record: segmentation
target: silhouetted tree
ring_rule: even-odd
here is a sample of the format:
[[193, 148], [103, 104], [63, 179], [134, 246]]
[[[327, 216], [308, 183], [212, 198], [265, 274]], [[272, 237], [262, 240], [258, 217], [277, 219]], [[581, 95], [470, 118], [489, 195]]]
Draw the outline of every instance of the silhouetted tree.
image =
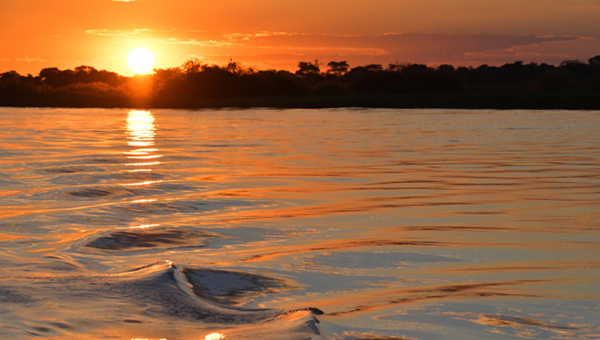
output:
[[42, 81], [48, 81], [48, 79], [51, 79], [56, 77], [60, 72], [59, 68], [53, 67], [51, 68], [45, 68], [40, 71], [39, 76], [40, 77]]
[[335, 62], [337, 61], [332, 61], [327, 64], [328, 68], [329, 68], [327, 72], [328, 74], [332, 74], [337, 76], [341, 76], [347, 73], [349, 69], [349, 64], [345, 61]]
[[230, 62], [227, 64], [226, 69], [231, 73], [241, 75], [254, 73], [256, 71], [252, 68], [244, 67], [241, 63], [237, 62], [235, 62], [230, 59]]
[[75, 82], [74, 71], [70, 70], [66, 70], [62, 71], [57, 68], [46, 68], [40, 71], [39, 76], [42, 80], [42, 82], [48, 85], [53, 87], [66, 86]]
[[298, 69], [295, 74], [301, 76], [314, 75], [318, 75], [320, 72], [320, 66], [318, 60], [315, 60], [314, 63], [308, 62], [299, 62], [298, 65]]
[[445, 64], [441, 64], [443, 65], [440, 65], [435, 69], [439, 72], [447, 73], [451, 73], [455, 71], [455, 70], [454, 66]]
[[561, 62], [559, 66], [562, 67], [577, 65], [582, 64], [579, 60], [565, 60]]
[[13, 70], [14, 71], [5, 72], [1, 74], [0, 75], [0, 80], [4, 83], [10, 83], [15, 84], [20, 83], [22, 77], [20, 74]]
[[185, 72], [189, 74], [190, 73], [197, 73], [203, 68], [203, 64], [199, 59], [195, 58], [194, 58], [187, 61], [181, 66], [184, 71]]
[[381, 64], [369, 64], [365, 66], [364, 65], [365, 70], [369, 72], [378, 72], [383, 71], [383, 68]]
[[408, 65], [410, 64], [408, 63], [401, 63], [397, 61], [393, 63], [390, 63], [388, 66], [388, 70], [391, 71], [402, 71], [402, 69]]

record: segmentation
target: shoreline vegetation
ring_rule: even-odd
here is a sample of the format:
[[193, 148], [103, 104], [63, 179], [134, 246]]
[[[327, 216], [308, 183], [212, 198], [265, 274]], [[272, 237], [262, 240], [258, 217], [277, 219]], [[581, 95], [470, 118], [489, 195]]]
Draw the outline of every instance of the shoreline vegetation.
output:
[[407, 63], [394, 63], [385, 67], [375, 64], [351, 68], [345, 61], [333, 62], [323, 65], [318, 62], [299, 62], [296, 73], [274, 70], [258, 71], [233, 61], [224, 66], [203, 64], [197, 59], [188, 60], [180, 67], [154, 70], [153, 74], [128, 77], [87, 66], [79, 66], [72, 70], [42, 69], [37, 76], [24, 76], [12, 71], [0, 74], [0, 106], [19, 107], [181, 108], [186, 109], [238, 107], [307, 108], [351, 107], [394, 108], [528, 109], [567, 109], [600, 110], [600, 55], [590, 59], [586, 63], [575, 60], [564, 61], [558, 66], [543, 64], [516, 62], [500, 66], [458, 67], [442, 65], [436, 67]]

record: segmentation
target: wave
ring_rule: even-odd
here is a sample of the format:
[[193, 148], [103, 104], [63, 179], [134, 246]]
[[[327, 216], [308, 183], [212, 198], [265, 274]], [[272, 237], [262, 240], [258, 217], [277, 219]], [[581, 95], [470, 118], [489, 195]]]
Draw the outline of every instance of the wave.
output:
[[[82, 269], [77, 272], [49, 277], [33, 277], [23, 278], [21, 290], [0, 285], [0, 291], [3, 297], [0, 301], [14, 309], [19, 306], [24, 310], [44, 310], [46, 315], [53, 315], [51, 322], [40, 323], [40, 320], [20, 318], [25, 325], [15, 328], [13, 334], [10, 327], [0, 331], [0, 335], [15, 339], [24, 338], [26, 334], [48, 338], [72, 338], [81, 335], [101, 334], [110, 329], [120, 332], [120, 336], [134, 336], [135, 332], [144, 333], [143, 328], [165, 338], [174, 339], [193, 331], [197, 334], [222, 334], [228, 339], [273, 339], [282, 337], [288, 339], [319, 339], [322, 333], [317, 316], [324, 313], [315, 308], [287, 310], [239, 306], [244, 297], [259, 295], [290, 288], [284, 280], [244, 272], [212, 269], [174, 264], [169, 261], [163, 261], [120, 273], [100, 275], [86, 275], [86, 270]], [[180, 329], [170, 334], [163, 334], [170, 329], [165, 324], [178, 324]], [[97, 322], [106, 318], [107, 313], [121, 317]]]
[[125, 252], [135, 251], [149, 249], [165, 249], [187, 247], [199, 247], [206, 246], [209, 239], [222, 238], [222, 236], [206, 231], [181, 228], [136, 228], [138, 229], [118, 230], [100, 236], [94, 235], [95, 238], [85, 243], [84, 247], [104, 252], [112, 252], [116, 251]]

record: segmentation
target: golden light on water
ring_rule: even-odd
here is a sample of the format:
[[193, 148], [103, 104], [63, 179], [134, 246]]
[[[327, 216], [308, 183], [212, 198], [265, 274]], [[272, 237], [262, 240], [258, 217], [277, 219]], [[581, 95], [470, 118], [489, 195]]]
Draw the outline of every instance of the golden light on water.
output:
[[[154, 140], [156, 128], [155, 123], [155, 119], [150, 111], [136, 110], [131, 110], [128, 114], [127, 120], [128, 142], [129, 145], [135, 147], [146, 147], [154, 145]], [[153, 148], [141, 148], [129, 152], [129, 154], [134, 154], [140, 156], [148, 155], [150, 151], [158, 151]]]
[[209, 334], [205, 336], [204, 340], [222, 340], [226, 339], [225, 335], [217, 332], [216, 332]]
[[157, 128], [153, 114], [149, 111], [139, 110], [131, 110], [128, 114], [126, 122], [126, 126], [128, 143], [133, 149], [125, 152], [127, 158], [135, 161], [124, 165], [131, 166], [142, 167], [134, 171], [151, 171], [148, 166], [158, 165], [161, 163], [156, 160], [162, 157], [158, 149], [154, 147], [156, 131]]
[[144, 186], [159, 183], [164, 182], [161, 180], [148, 180], [150, 181], [146, 181], [130, 183], [122, 184], [122, 186]]
[[162, 164], [158, 159], [164, 156], [159, 153], [159, 149], [154, 147], [156, 131], [157, 128], [153, 114], [149, 111], [141, 110], [130, 110], [126, 119], [127, 143], [133, 149], [123, 152], [130, 161], [125, 163], [125, 166], [134, 168], [128, 172], [141, 173], [131, 178], [136, 180], [129, 183], [122, 183], [121, 185], [127, 187], [144, 186], [148, 186], [162, 182], [162, 180], [157, 180], [141, 176], [143, 172], [152, 172], [152, 167]]
[[[33, 325], [43, 325], [48, 331], [36, 330], [37, 337], [65, 338], [174, 339], [204, 340], [309, 338], [336, 332], [404, 337], [425, 338], [434, 334], [459, 339], [465, 330], [477, 338], [521, 334], [525, 328], [534, 338], [547, 338], [564, 331], [567, 338], [585, 337], [597, 319], [595, 305], [584, 303], [598, 297], [600, 263], [591, 254], [599, 245], [590, 241], [598, 227], [598, 156], [597, 139], [600, 117], [593, 112], [497, 111], [340, 109], [295, 111], [251, 110], [150, 111], [126, 110], [2, 109], [0, 145], [9, 151], [1, 162], [6, 176], [0, 176], [2, 282], [8, 320], [28, 317], [13, 328], [3, 327], [7, 339], [33, 333]], [[28, 312], [42, 308], [49, 317]], [[197, 319], [205, 313], [217, 313], [214, 318]], [[253, 311], [237, 308], [254, 304]]]
[[142, 225], [134, 226], [130, 227], [130, 229], [147, 229], [154, 228], [160, 226], [160, 224], [144, 224], [146, 225]]

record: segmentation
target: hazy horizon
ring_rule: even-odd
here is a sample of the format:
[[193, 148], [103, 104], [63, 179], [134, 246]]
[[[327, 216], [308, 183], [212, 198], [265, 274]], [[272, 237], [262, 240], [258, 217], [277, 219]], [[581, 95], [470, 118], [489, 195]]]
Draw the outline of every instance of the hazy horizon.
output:
[[[132, 78], [155, 75], [157, 70], [166, 70], [176, 68], [184, 69], [187, 61], [200, 62], [202, 65], [226, 68], [228, 64], [232, 62], [245, 69], [256, 71], [287, 71], [295, 74], [299, 69], [299, 63], [305, 62], [312, 63], [318, 63], [321, 69], [321, 73], [328, 73], [328, 62], [345, 62], [345, 60], [298, 60], [293, 67], [280, 69], [272, 68], [258, 68], [242, 61], [231, 59], [226, 62], [220, 63], [209, 63], [197, 58], [192, 58], [187, 60], [182, 64], [163, 67], [153, 67], [152, 70], [145, 73], [136, 73], [131, 70], [122, 73], [106, 69], [99, 68], [93, 65], [89, 65], [83, 64], [72, 67], [62, 68], [57, 66], [49, 65], [33, 72], [23, 73], [13, 69], [7, 70], [0, 69], [0, 74], [14, 71], [23, 76], [39, 76], [40, 72], [46, 69], [58, 68], [60, 71], [73, 70], [83, 67], [90, 67], [98, 71], [106, 71], [115, 73], [120, 76]], [[435, 68], [442, 65], [450, 65], [456, 67], [469, 67], [476, 68], [480, 66], [486, 66], [495, 67], [510, 64], [520, 63], [529, 64], [537, 64], [537, 62], [525, 62], [522, 60], [516, 60], [494, 63], [487, 63], [467, 65], [447, 63], [439, 64], [422, 64], [406, 60], [401, 62], [397, 61], [385, 64], [379, 63], [350, 64], [349, 68], [363, 67], [371, 65], [380, 65], [385, 70], [395, 65], [425, 65], [429, 67]], [[561, 62], [576, 61], [583, 63], [588, 63], [591, 58], [596, 58], [599, 56], [592, 56], [586, 58], [571, 60], [562, 60], [555, 63], [548, 63], [542, 62], [541, 64], [548, 64], [554, 66], [560, 66]]]

